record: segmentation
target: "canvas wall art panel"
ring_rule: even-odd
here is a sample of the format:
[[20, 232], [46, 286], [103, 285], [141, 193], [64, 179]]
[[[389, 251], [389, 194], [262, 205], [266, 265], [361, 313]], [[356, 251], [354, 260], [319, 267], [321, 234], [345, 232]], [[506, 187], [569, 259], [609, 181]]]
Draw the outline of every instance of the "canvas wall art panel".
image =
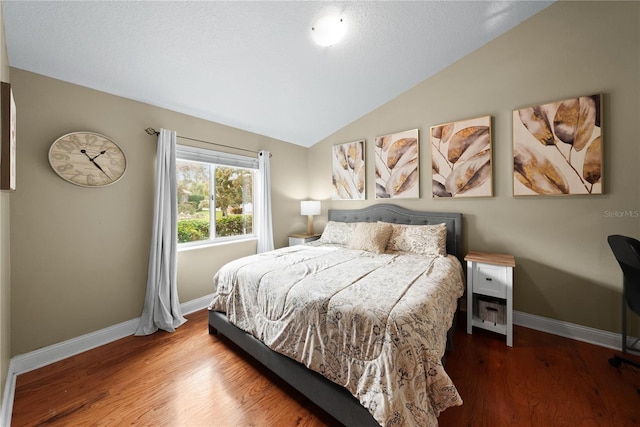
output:
[[365, 189], [366, 170], [365, 159], [365, 140], [350, 142], [332, 146], [332, 181], [333, 189], [332, 200], [365, 200], [366, 196]]
[[552, 196], [561, 195], [592, 194], [603, 194], [602, 178], [603, 153], [601, 107], [602, 97], [598, 94], [578, 97], [520, 109], [513, 111], [513, 196], [540, 195]]
[[441, 198], [485, 197], [492, 196], [492, 149], [491, 116], [485, 116], [476, 118], [461, 120], [430, 127], [430, 134], [432, 166], [432, 198]]
[[374, 155], [375, 159], [375, 173], [376, 199], [403, 198], [419, 198], [419, 137], [418, 128], [398, 133], [377, 137], [375, 139]]

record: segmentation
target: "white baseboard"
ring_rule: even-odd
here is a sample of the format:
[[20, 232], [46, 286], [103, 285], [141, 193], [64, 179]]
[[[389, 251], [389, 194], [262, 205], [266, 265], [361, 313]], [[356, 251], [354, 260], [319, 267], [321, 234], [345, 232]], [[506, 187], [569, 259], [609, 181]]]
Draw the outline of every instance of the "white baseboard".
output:
[[[619, 350], [621, 349], [622, 335], [618, 333], [609, 332], [575, 324], [526, 313], [515, 311], [513, 313], [513, 323], [525, 327], [584, 342], [608, 348]], [[629, 341], [637, 340], [637, 338], [627, 337]]]
[[[141, 318], [137, 318], [46, 347], [24, 354], [18, 355], [11, 358], [8, 370], [0, 414], [0, 426], [10, 426], [15, 389], [16, 377], [21, 374], [40, 368], [64, 359], [134, 334]], [[208, 307], [213, 298], [212, 294], [181, 304], [182, 313], [186, 315]]]
[[11, 424], [11, 419], [14, 397], [15, 393], [16, 375], [13, 368], [13, 361], [11, 360], [9, 364], [8, 373], [6, 379], [3, 398], [2, 403], [0, 410], [0, 426], [5, 427], [9, 427]]
[[211, 302], [212, 302], [214, 294], [209, 294], [194, 300], [189, 301], [185, 303], [181, 304], [181, 308], [183, 315], [187, 315], [200, 310], [208, 307]]

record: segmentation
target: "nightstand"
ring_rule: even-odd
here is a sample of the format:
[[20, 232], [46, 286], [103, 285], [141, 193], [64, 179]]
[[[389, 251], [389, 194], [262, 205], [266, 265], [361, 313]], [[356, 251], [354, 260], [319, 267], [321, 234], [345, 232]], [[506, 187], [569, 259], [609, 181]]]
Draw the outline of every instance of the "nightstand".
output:
[[321, 234], [315, 234], [311, 235], [303, 234], [293, 234], [289, 236], [289, 246], [299, 245], [307, 243], [313, 241], [318, 240], [321, 236]]
[[478, 327], [505, 335], [507, 346], [513, 347], [513, 269], [515, 265], [514, 257], [506, 254], [499, 254], [470, 251], [464, 259], [467, 263], [467, 333], [472, 335], [472, 327]]

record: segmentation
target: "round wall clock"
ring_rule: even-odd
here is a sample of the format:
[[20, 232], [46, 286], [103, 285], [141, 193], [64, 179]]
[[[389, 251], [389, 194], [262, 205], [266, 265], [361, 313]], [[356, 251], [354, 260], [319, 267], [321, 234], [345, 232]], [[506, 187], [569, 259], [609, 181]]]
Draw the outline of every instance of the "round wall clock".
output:
[[61, 178], [71, 183], [85, 187], [100, 187], [112, 184], [119, 180], [125, 173], [127, 165], [125, 154], [117, 144], [107, 137], [96, 133], [88, 132], [74, 132], [59, 137], [50, 147], [48, 156], [51, 167]]

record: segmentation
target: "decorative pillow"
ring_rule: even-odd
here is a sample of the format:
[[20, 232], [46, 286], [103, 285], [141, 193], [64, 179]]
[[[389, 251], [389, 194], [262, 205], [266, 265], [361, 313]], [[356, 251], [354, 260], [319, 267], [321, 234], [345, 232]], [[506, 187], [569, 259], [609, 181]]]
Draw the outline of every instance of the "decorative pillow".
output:
[[410, 225], [392, 224], [392, 232], [387, 245], [387, 250], [409, 252], [429, 256], [446, 256], [446, 239], [447, 233], [446, 224], [425, 225]]
[[319, 240], [321, 243], [330, 244], [339, 244], [347, 246], [351, 241], [355, 224], [342, 222], [328, 221]]
[[363, 250], [379, 254], [384, 252], [392, 231], [392, 226], [388, 223], [377, 222], [367, 223], [362, 222], [357, 224], [353, 232], [353, 236], [349, 248], [354, 249]]

